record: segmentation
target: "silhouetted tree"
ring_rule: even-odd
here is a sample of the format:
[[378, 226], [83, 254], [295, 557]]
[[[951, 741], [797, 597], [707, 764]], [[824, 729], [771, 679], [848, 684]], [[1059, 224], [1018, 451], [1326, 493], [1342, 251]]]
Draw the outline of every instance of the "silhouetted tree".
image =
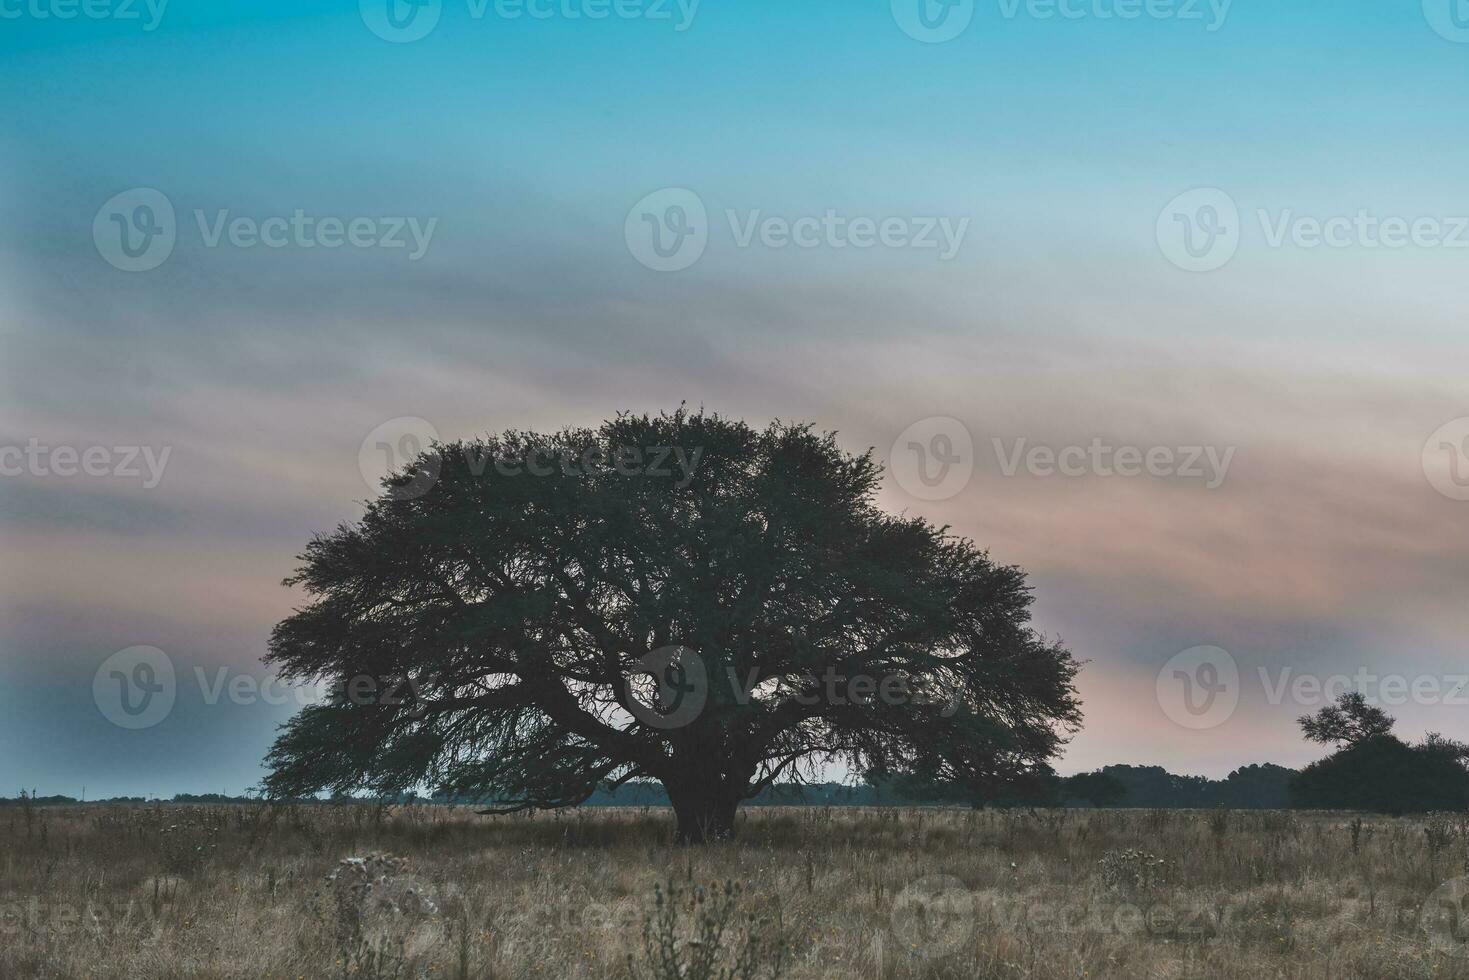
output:
[[1102, 771], [1074, 775], [1064, 780], [1064, 794], [1065, 798], [1084, 801], [1095, 807], [1110, 806], [1115, 805], [1123, 800], [1126, 794], [1126, 787], [1119, 779]]
[[1282, 766], [1267, 763], [1248, 765], [1232, 771], [1214, 790], [1212, 803], [1240, 809], [1285, 809], [1290, 805], [1289, 784], [1297, 772]]
[[1440, 810], [1461, 810], [1469, 805], [1469, 770], [1465, 767], [1469, 747], [1432, 732], [1418, 745], [1409, 745], [1389, 733], [1396, 721], [1357, 692], [1342, 695], [1334, 706], [1325, 707], [1315, 716], [1298, 719], [1307, 740], [1343, 745], [1336, 753], [1307, 766], [1290, 782], [1291, 805], [1304, 808], [1349, 809], [1399, 814]]
[[1462, 763], [1460, 753], [1427, 742], [1414, 746], [1405, 743], [1391, 735], [1377, 735], [1350, 745], [1302, 770], [1291, 784], [1292, 805], [1304, 808], [1347, 809], [1397, 814], [1462, 810], [1469, 805], [1469, 772]]
[[1314, 716], [1301, 716], [1298, 721], [1307, 740], [1325, 744], [1352, 745], [1389, 732], [1396, 722], [1382, 710], [1368, 703], [1364, 695], [1358, 692], [1349, 692], [1341, 695], [1335, 704], [1324, 707]]
[[494, 802], [490, 812], [579, 804], [598, 790], [644, 778], [663, 783], [685, 842], [732, 833], [737, 805], [779, 780], [808, 779], [828, 760], [887, 777], [909, 774], [983, 790], [1041, 770], [1079, 720], [1073, 656], [1030, 626], [1031, 595], [1023, 573], [921, 519], [884, 513], [873, 504], [882, 471], [870, 452], [853, 457], [806, 425], [775, 424], [762, 431], [716, 416], [682, 411], [656, 417], [621, 416], [598, 427], [546, 435], [521, 432], [435, 447], [393, 478], [359, 521], [310, 542], [293, 579], [313, 600], [275, 628], [267, 660], [288, 678], [332, 681], [329, 700], [306, 708], [286, 726], [269, 755], [268, 792], [286, 797], [328, 790], [388, 793], [417, 786]]
[[1158, 766], [1109, 765], [1099, 771], [1124, 786], [1122, 805], [1130, 807], [1165, 808], [1193, 808], [1212, 806], [1214, 801], [1210, 794], [1211, 782], [1204, 777], [1173, 774]]

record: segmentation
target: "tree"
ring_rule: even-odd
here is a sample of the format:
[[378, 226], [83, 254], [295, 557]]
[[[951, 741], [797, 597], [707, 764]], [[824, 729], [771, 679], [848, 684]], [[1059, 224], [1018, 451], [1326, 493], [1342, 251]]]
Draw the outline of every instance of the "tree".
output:
[[436, 445], [385, 483], [360, 520], [310, 542], [292, 579], [313, 599], [274, 629], [267, 659], [286, 678], [329, 682], [331, 695], [289, 721], [270, 752], [266, 790], [283, 797], [333, 790], [387, 793], [418, 787], [491, 801], [486, 813], [568, 806], [635, 779], [658, 780], [667, 791], [683, 842], [731, 835], [738, 804], [778, 781], [810, 779], [829, 761], [888, 777], [911, 772], [990, 790], [1042, 769], [1080, 720], [1071, 653], [1030, 626], [1031, 593], [1021, 569], [994, 563], [975, 545], [919, 518], [883, 513], [873, 502], [882, 473], [872, 454], [850, 455], [808, 425], [774, 424], [761, 431], [717, 415], [680, 411], [655, 417], [620, 415], [596, 428], [545, 434], [514, 431], [476, 441]]
[[1417, 745], [1409, 745], [1389, 734], [1379, 734], [1352, 744], [1308, 766], [1293, 779], [1290, 786], [1292, 806], [1307, 808], [1348, 809], [1397, 814], [1464, 810], [1469, 804], [1469, 771], [1462, 762], [1464, 747], [1432, 735]]
[[1250, 764], [1232, 771], [1223, 782], [1217, 785], [1217, 802], [1232, 808], [1243, 809], [1286, 809], [1289, 805], [1289, 782], [1297, 773], [1293, 770], [1273, 764]]
[[1336, 704], [1325, 707], [1315, 715], [1298, 719], [1307, 740], [1341, 746], [1337, 752], [1306, 767], [1289, 782], [1291, 805], [1304, 808], [1351, 809], [1398, 814], [1439, 810], [1461, 810], [1469, 805], [1469, 746], [1430, 732], [1419, 745], [1410, 745], [1390, 734], [1396, 720], [1379, 708], [1367, 704], [1365, 697], [1356, 692], [1340, 695]]
[[1364, 695], [1358, 692], [1351, 692], [1340, 695], [1335, 705], [1324, 706], [1315, 716], [1303, 716], [1297, 719], [1307, 740], [1325, 744], [1354, 745], [1376, 736], [1388, 734], [1395, 723], [1394, 719], [1379, 708], [1368, 704]]
[[1095, 807], [1112, 806], [1121, 802], [1126, 796], [1126, 786], [1119, 779], [1101, 770], [1093, 772], [1077, 774], [1064, 779], [1064, 794], [1066, 798], [1084, 801]]

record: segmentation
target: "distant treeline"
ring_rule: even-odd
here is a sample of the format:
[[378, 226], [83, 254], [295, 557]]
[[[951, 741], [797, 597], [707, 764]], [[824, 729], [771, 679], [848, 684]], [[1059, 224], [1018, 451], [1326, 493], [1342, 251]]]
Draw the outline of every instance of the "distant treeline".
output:
[[1110, 806], [1146, 808], [1205, 808], [1222, 807], [1240, 809], [1284, 809], [1290, 806], [1290, 781], [1296, 774], [1295, 770], [1271, 764], [1248, 765], [1235, 770], [1222, 780], [1173, 774], [1157, 766], [1113, 765], [1083, 776], [1062, 779], [1068, 788], [1066, 805], [1085, 805], [1091, 801], [1077, 789], [1084, 789], [1086, 780], [1098, 776], [1114, 781], [1121, 787], [1121, 794], [1114, 799], [1097, 801]]
[[[1158, 766], [1112, 765], [1094, 772], [1067, 777], [1051, 776], [1022, 796], [986, 801], [995, 805], [1154, 808], [1190, 808], [1283, 809], [1290, 806], [1289, 784], [1296, 771], [1265, 763], [1238, 768], [1223, 780], [1173, 774]], [[891, 785], [822, 783], [805, 785], [773, 785], [748, 804], [756, 806], [877, 806], [975, 802], [952, 794]], [[660, 784], [635, 781], [610, 791], [598, 789], [583, 806], [667, 806], [669, 801]], [[89, 805], [135, 805], [156, 803], [224, 805], [260, 802], [258, 797], [217, 794], [179, 794], [167, 800], [128, 796], [85, 802]], [[83, 802], [68, 796], [28, 796], [0, 799], [0, 805], [73, 806]], [[485, 801], [444, 796], [426, 797], [402, 793], [383, 802], [401, 803], [478, 805]], [[332, 800], [311, 799], [294, 802], [324, 804]]]
[[[993, 805], [1034, 806], [1160, 808], [1193, 808], [1282, 809], [1290, 807], [1290, 782], [1296, 771], [1271, 764], [1245, 766], [1232, 772], [1223, 780], [1173, 774], [1158, 766], [1113, 765], [1094, 772], [1067, 777], [1050, 776], [1024, 794], [984, 801]], [[910, 786], [823, 783], [803, 786], [785, 785], [771, 787], [748, 805], [876, 806], [975, 802], [959, 794], [923, 792]], [[667, 805], [667, 799], [659, 785], [638, 783], [625, 785], [612, 792], [598, 791], [585, 806]]]

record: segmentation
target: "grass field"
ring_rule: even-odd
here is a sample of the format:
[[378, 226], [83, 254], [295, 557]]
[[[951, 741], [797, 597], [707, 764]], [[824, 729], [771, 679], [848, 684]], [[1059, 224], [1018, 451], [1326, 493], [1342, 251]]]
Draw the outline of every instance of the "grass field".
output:
[[670, 977], [1057, 978], [1469, 978], [1469, 947], [1458, 941], [1456, 879], [1469, 869], [1469, 822], [1462, 818], [1396, 819], [1274, 812], [751, 809], [741, 815], [738, 842], [693, 849], [671, 845], [671, 818], [658, 810], [594, 810], [491, 819], [440, 807], [151, 807], [0, 809], [0, 978], [247, 978], [412, 977], [537, 978]]

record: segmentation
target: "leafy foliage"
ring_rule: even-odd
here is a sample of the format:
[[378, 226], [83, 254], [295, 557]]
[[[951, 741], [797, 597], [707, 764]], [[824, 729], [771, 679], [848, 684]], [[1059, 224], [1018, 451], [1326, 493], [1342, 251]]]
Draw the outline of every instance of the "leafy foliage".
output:
[[[386, 483], [361, 520], [311, 542], [293, 579], [313, 600], [275, 628], [268, 659], [288, 679], [332, 682], [332, 697], [293, 718], [271, 751], [266, 789], [277, 797], [363, 790], [386, 795], [419, 787], [499, 801], [496, 811], [576, 805], [601, 788], [651, 778], [667, 789], [685, 840], [729, 834], [737, 805], [780, 780], [809, 778], [821, 761], [842, 760], [858, 771], [915, 774], [974, 787], [995, 786], [1040, 771], [1081, 717], [1072, 682], [1078, 666], [1067, 650], [1031, 629], [1025, 575], [919, 518], [886, 514], [873, 504], [882, 471], [870, 453], [852, 456], [806, 425], [774, 424], [762, 431], [720, 417], [681, 410], [668, 416], [619, 416], [597, 428], [542, 434], [514, 431], [474, 442], [437, 445]], [[705, 679], [696, 714], [672, 726], [648, 716], [678, 704], [692, 677]], [[672, 448], [693, 472], [619, 463]], [[679, 652], [654, 668], [649, 659], [670, 648]], [[637, 694], [652, 673], [651, 696]]]
[[1354, 809], [1397, 814], [1462, 810], [1469, 805], [1469, 746], [1430, 732], [1419, 745], [1409, 745], [1389, 734], [1395, 720], [1377, 707], [1368, 705], [1361, 693], [1348, 693], [1313, 717], [1299, 719], [1306, 737], [1312, 741], [1344, 743], [1339, 751], [1306, 767], [1291, 782], [1292, 806], [1307, 808]]
[[1389, 733], [1396, 721], [1381, 709], [1368, 703], [1364, 695], [1359, 692], [1348, 692], [1341, 695], [1335, 704], [1324, 707], [1314, 716], [1302, 716], [1298, 721], [1306, 738], [1311, 741], [1325, 744], [1354, 745]]
[[1458, 752], [1431, 744], [1409, 745], [1390, 735], [1380, 735], [1349, 746], [1306, 767], [1292, 782], [1292, 804], [1304, 808], [1353, 809], [1396, 814], [1462, 810], [1469, 805], [1469, 775]]
[[778, 980], [783, 971], [790, 944], [778, 912], [763, 917], [741, 910], [742, 887], [731, 881], [707, 890], [699, 885], [685, 890], [670, 880], [666, 888], [660, 885], [655, 890], [655, 910], [644, 920], [641, 960], [628, 956], [629, 974], [639, 980]]

